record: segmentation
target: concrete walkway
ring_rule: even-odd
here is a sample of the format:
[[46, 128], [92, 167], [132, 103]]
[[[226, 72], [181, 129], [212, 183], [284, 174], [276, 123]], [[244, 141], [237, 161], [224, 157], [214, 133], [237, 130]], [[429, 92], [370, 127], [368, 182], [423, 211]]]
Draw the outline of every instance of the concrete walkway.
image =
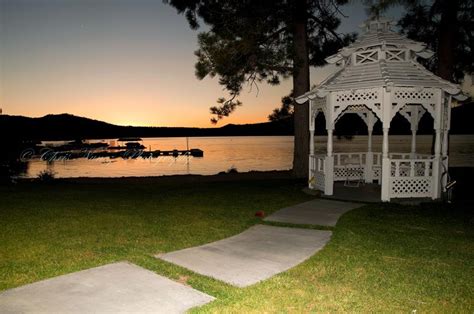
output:
[[122, 312], [135, 313], [182, 313], [193, 307], [200, 306], [212, 301], [213, 297], [129, 263], [122, 262], [107, 265], [46, 280], [6, 291], [0, 294], [0, 313], [7, 313], [118, 313]]
[[[0, 293], [0, 313], [7, 313], [60, 313], [142, 312], [165, 313], [181, 313], [193, 307], [200, 306], [212, 301], [213, 297], [129, 263], [121, 262], [90, 269], [42, 281]], [[295, 266], [307, 259], [325, 246], [331, 237], [332, 231], [257, 225], [235, 236], [204, 245], [164, 254], [156, 257], [184, 267], [201, 274], [206, 275], [239, 287], [251, 285]], [[362, 206], [362, 204], [317, 199], [281, 209], [264, 220], [297, 224], [311, 224], [323, 226], [334, 226], [341, 215], [349, 210]]]
[[206, 275], [239, 287], [251, 285], [295, 266], [307, 259], [321, 249], [330, 240], [331, 232], [327, 231], [293, 228], [278, 227], [261, 225], [256, 225], [238, 235], [202, 246], [190, 248], [157, 256], [164, 260], [184, 267], [201, 274]]
[[325, 226], [335, 226], [340, 216], [350, 210], [363, 206], [365, 204], [344, 202], [331, 200], [319, 199], [314, 200], [292, 206], [281, 209], [264, 219], [266, 221], [299, 224], [303, 224]]

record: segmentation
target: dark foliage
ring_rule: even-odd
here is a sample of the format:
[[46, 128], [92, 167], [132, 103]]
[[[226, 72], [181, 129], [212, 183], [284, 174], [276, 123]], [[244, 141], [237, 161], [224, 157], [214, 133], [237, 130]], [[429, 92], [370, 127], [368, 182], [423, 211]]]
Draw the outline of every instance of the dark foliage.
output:
[[[441, 22], [445, 6], [449, 6], [450, 1], [444, 0], [438, 0], [430, 4], [421, 4], [409, 6], [407, 13], [398, 23], [402, 30], [408, 37], [428, 44], [429, 48], [439, 53], [441, 36], [439, 36], [442, 27]], [[474, 45], [474, 1], [459, 1], [456, 17], [455, 31], [451, 39], [453, 44], [448, 48], [452, 50], [454, 60], [452, 76], [449, 80], [456, 82], [460, 82], [463, 78], [465, 73], [470, 73], [474, 72], [474, 59], [473, 55]], [[432, 71], [439, 74], [440, 54], [436, 52], [433, 57], [425, 62], [425, 66]]]
[[[198, 59], [196, 66], [196, 76], [201, 79], [207, 76], [219, 78], [219, 82], [229, 93], [230, 99], [220, 98], [218, 106], [213, 106], [210, 111], [214, 116], [210, 121], [215, 123], [233, 112], [241, 104], [237, 99], [245, 85], [258, 90], [258, 84], [264, 82], [274, 85], [279, 84], [281, 80], [292, 77], [294, 98], [309, 90], [310, 80], [309, 67], [324, 64], [324, 59], [355, 38], [355, 35], [343, 35], [335, 32], [340, 23], [339, 18], [341, 13], [338, 7], [349, 0], [264, 0], [260, 1], [244, 0], [239, 1], [231, 0], [164, 0], [187, 17], [189, 23], [192, 28], [198, 28], [201, 22], [207, 25], [208, 30], [198, 35], [199, 49], [195, 52]], [[308, 106], [295, 106], [294, 111], [294, 143], [293, 176], [302, 178], [307, 176], [309, 145], [308, 118]]]
[[[178, 12], [185, 15], [191, 27], [197, 29], [202, 22], [209, 27], [209, 31], [201, 32], [198, 36], [199, 49], [195, 53], [197, 57], [196, 76], [200, 79], [217, 76], [220, 82], [230, 94], [230, 99], [218, 98], [218, 106], [211, 107], [212, 121], [214, 123], [233, 112], [241, 103], [236, 100], [245, 85], [258, 90], [258, 83], [265, 82], [272, 85], [279, 84], [282, 79], [291, 77], [296, 68], [301, 66], [295, 59], [293, 44], [295, 17], [293, 13], [298, 1], [271, 0], [257, 1], [236, 1], [230, 0], [218, 1], [196, 0], [170, 0], [166, 2], [176, 8]], [[339, 24], [338, 5], [347, 1], [319, 1], [305, 1], [305, 14], [309, 63], [310, 67], [324, 64], [324, 58], [334, 53], [340, 48], [354, 39], [355, 35], [342, 35], [335, 32]]]
[[400, 5], [404, 6], [408, 12], [397, 22], [402, 32], [410, 38], [427, 44], [429, 48], [435, 52], [434, 56], [427, 60], [420, 60], [428, 69], [445, 79], [455, 82], [460, 82], [463, 78], [465, 73], [474, 73], [474, 59], [473, 55], [474, 45], [474, 0], [432, 0], [428, 1], [414, 0], [365, 0], [369, 4], [373, 15], [377, 16], [393, 6]]
[[290, 95], [282, 97], [281, 102], [281, 107], [279, 108], [275, 108], [272, 113], [268, 117], [269, 121], [278, 121], [290, 118], [292, 118], [294, 113], [294, 106], [293, 101], [291, 93]]

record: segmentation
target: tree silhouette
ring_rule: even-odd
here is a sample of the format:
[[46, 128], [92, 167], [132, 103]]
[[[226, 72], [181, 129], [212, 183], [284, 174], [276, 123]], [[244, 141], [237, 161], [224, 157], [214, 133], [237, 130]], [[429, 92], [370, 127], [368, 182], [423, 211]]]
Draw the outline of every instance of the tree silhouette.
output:
[[282, 97], [281, 102], [281, 107], [279, 108], [275, 108], [272, 113], [268, 116], [269, 121], [278, 121], [288, 119], [293, 117], [294, 111], [293, 101], [291, 94], [286, 96]]
[[[191, 27], [196, 30], [202, 21], [209, 28], [198, 35], [199, 48], [195, 53], [197, 57], [196, 75], [199, 79], [217, 76], [221, 85], [229, 92], [229, 98], [218, 98], [218, 105], [210, 108], [214, 123], [230, 114], [242, 103], [237, 99], [245, 85], [258, 90], [258, 84], [264, 82], [274, 85], [279, 84], [282, 79], [293, 78], [293, 96], [297, 97], [310, 89], [309, 67], [323, 65], [325, 57], [332, 54], [355, 38], [355, 34], [345, 35], [338, 34], [336, 30], [340, 23], [339, 18], [341, 14], [338, 6], [347, 2], [347, 0], [240, 0], [164, 0], [169, 4], [185, 15]], [[295, 134], [293, 173], [298, 177], [307, 177], [308, 156], [309, 150], [308, 105], [294, 106]]]

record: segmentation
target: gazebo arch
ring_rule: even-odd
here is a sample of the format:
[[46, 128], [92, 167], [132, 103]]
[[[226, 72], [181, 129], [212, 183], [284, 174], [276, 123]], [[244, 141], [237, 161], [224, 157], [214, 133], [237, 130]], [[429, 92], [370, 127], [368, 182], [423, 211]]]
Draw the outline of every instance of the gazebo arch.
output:
[[[327, 195], [333, 195], [334, 182], [345, 180], [352, 174], [345, 161], [351, 158], [358, 158], [363, 176], [365, 182], [378, 181], [381, 186], [381, 201], [389, 201], [393, 198], [429, 197], [433, 199], [439, 198], [446, 183], [447, 176], [441, 175], [448, 167], [448, 143], [447, 138], [450, 126], [451, 97], [463, 98], [459, 87], [434, 75], [417, 62], [417, 58], [428, 58], [433, 54], [424, 44], [410, 40], [390, 30], [391, 22], [386, 19], [368, 20], [363, 26], [366, 32], [354, 43], [325, 60], [329, 63], [337, 64], [339, 70], [318, 86], [295, 100], [299, 103], [309, 102], [310, 124], [309, 188], [320, 190]], [[353, 153], [333, 153], [333, 133], [337, 120], [347, 113], [355, 113], [365, 122], [368, 132], [367, 152]], [[411, 151], [403, 153], [389, 151], [389, 134], [390, 124], [396, 113], [400, 113], [410, 124], [412, 134]], [[416, 152], [416, 134], [421, 117], [427, 113], [432, 116], [435, 135], [434, 155], [424, 155]], [[327, 153], [323, 155], [314, 155], [314, 142], [315, 118], [321, 111], [325, 116], [327, 134]], [[383, 143], [381, 152], [372, 152], [372, 131], [377, 120], [382, 121]]]

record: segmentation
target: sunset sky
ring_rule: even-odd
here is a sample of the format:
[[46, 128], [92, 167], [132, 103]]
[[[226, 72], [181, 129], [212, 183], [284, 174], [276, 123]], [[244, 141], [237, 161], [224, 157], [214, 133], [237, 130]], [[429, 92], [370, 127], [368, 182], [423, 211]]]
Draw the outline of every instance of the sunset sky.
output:
[[[122, 125], [211, 127], [209, 109], [219, 97], [227, 95], [215, 78], [199, 81], [194, 74], [195, 57], [193, 53], [197, 48], [196, 32], [190, 29], [185, 18], [160, 0], [0, 0], [0, 106], [5, 114], [39, 117], [51, 113], [69, 113]], [[261, 84], [258, 96], [255, 89], [246, 89], [240, 98], [244, 105], [231, 116], [218, 124], [265, 122], [272, 109], [280, 106], [280, 99], [290, 91], [292, 81], [288, 80], [276, 88]], [[364, 8], [357, 2], [342, 8], [349, 18], [344, 19], [340, 31], [347, 32], [359, 30], [357, 26], [366, 19]], [[312, 84], [320, 82], [332, 69], [313, 69], [311, 76]], [[387, 15], [397, 18], [400, 10], [393, 10]]]

